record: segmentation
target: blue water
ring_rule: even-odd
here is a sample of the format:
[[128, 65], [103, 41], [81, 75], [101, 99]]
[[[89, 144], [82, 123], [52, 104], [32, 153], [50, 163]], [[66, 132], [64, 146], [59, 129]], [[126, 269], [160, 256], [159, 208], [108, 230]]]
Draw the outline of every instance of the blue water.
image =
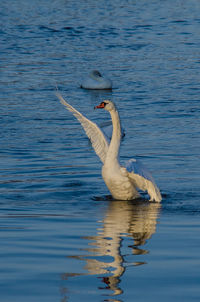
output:
[[[200, 297], [200, 206], [199, 189], [200, 167], [200, 133], [199, 129], [200, 115], [200, 4], [198, 0], [134, 1], [104, 0], [96, 1], [34, 0], [2, 0], [0, 4], [0, 60], [1, 64], [0, 111], [1, 140], [0, 157], [0, 301], [9, 302], [68, 301], [72, 302], [87, 301], [112, 302], [199, 301]], [[108, 113], [92, 109], [104, 99], [110, 99], [117, 104], [126, 134], [121, 147], [121, 161], [134, 157], [139, 159], [150, 169], [163, 196], [162, 203], [113, 201], [101, 177], [101, 165], [78, 121], [60, 104], [55, 95], [57, 88], [71, 104], [90, 119], [98, 123], [108, 119]], [[113, 91], [86, 91], [79, 88], [81, 80], [93, 69], [97, 69], [113, 80]]]

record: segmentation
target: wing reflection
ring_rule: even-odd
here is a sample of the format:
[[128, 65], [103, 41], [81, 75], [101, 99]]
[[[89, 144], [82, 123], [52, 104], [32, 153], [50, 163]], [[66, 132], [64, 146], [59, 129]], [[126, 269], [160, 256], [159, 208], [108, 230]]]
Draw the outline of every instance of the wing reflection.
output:
[[[141, 248], [151, 236], [155, 233], [158, 214], [161, 206], [159, 203], [150, 203], [143, 202], [138, 204], [128, 201], [110, 201], [105, 217], [102, 222], [102, 227], [97, 230], [97, 236], [83, 237], [89, 241], [88, 247], [86, 250], [88, 255], [74, 256], [72, 257], [86, 261], [85, 269], [87, 270], [87, 274], [96, 275], [105, 275], [101, 278], [103, 285], [98, 289], [107, 289], [112, 290], [113, 295], [120, 295], [124, 291], [119, 287], [120, 279], [126, 269], [126, 267], [131, 265], [136, 266], [146, 264], [145, 260], [141, 261], [135, 258], [139, 255], [144, 255], [149, 252], [147, 249]], [[133, 257], [137, 261], [130, 262]]]

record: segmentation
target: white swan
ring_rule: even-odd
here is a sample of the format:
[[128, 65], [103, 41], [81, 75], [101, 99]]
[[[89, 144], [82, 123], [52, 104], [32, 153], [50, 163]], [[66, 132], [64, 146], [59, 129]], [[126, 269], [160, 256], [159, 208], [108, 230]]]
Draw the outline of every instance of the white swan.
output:
[[63, 99], [61, 95], [57, 93], [57, 95], [63, 105], [79, 120], [91, 142], [93, 147], [103, 164], [102, 171], [102, 176], [106, 184], [114, 199], [123, 200], [131, 200], [139, 197], [138, 189], [145, 191], [147, 191], [150, 197], [150, 201], [155, 201], [160, 202], [162, 198], [160, 192], [155, 183], [150, 173], [146, 170], [142, 164], [134, 159], [129, 160], [124, 167], [120, 165], [118, 160], [121, 137], [121, 128], [119, 114], [113, 102], [106, 100], [94, 108], [103, 108], [110, 113], [113, 125], [113, 130], [111, 142], [109, 144], [104, 134], [96, 124], [85, 117]]
[[84, 79], [81, 85], [81, 88], [88, 89], [112, 89], [112, 84], [111, 80], [106, 78], [102, 76], [100, 72], [96, 70], [93, 70], [86, 79]]

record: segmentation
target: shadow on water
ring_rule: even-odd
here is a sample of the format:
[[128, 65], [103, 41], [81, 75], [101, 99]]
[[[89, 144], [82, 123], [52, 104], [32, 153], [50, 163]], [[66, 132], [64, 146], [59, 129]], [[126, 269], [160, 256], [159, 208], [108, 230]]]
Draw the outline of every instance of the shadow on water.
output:
[[[82, 250], [87, 253], [85, 254], [77, 255], [68, 257], [71, 258], [84, 261], [86, 273], [65, 273], [61, 275], [62, 280], [67, 280], [71, 277], [74, 277], [90, 275], [96, 275], [98, 280], [101, 279], [102, 285], [98, 287], [98, 290], [109, 291], [109, 295], [115, 296], [120, 295], [125, 291], [120, 285], [121, 277], [125, 272], [127, 267], [132, 266], [137, 266], [147, 264], [145, 257], [145, 255], [149, 253], [149, 250], [143, 247], [148, 239], [156, 232], [156, 226], [161, 206], [159, 203], [150, 203], [146, 201], [124, 201], [108, 200], [108, 206], [100, 227], [96, 229], [96, 236], [87, 236], [80, 238], [88, 241], [88, 247]], [[136, 258], [140, 255], [144, 256], [143, 262]], [[130, 261], [134, 257], [135, 261]], [[65, 283], [65, 289], [67, 286]]]

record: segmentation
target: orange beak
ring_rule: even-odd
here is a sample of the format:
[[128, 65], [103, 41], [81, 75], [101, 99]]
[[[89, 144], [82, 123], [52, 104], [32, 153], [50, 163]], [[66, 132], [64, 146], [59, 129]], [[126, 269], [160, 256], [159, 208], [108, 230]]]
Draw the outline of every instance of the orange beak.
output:
[[100, 104], [94, 107], [94, 109], [104, 108], [105, 107], [105, 103], [103, 102], [100, 103]]

